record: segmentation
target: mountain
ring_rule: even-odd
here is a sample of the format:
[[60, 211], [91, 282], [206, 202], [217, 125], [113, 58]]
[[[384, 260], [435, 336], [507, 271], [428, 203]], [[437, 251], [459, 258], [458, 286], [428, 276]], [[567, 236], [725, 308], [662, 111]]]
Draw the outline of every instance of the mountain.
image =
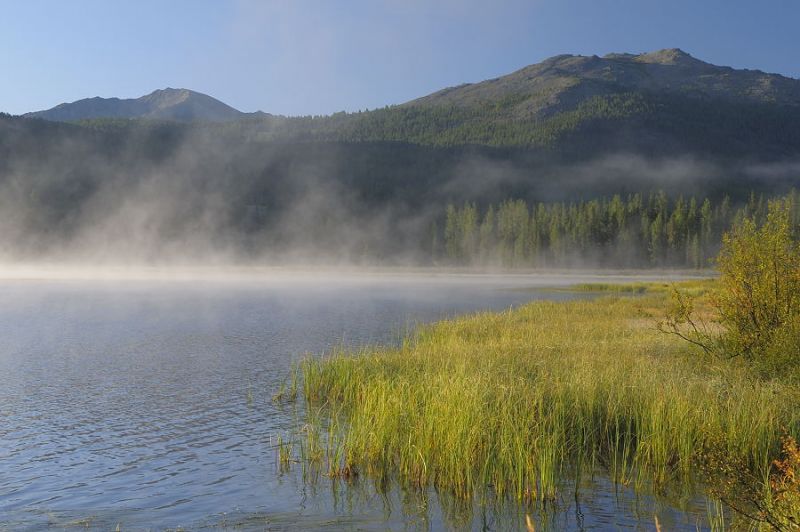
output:
[[241, 113], [212, 98], [191, 91], [168, 89], [135, 100], [91, 99], [20, 117], [0, 114], [0, 254], [37, 255], [88, 250], [161, 256], [167, 242], [177, 256], [187, 249], [223, 250], [257, 254], [264, 250], [303, 250], [386, 257], [408, 257], [410, 248], [425, 249], [442, 240], [446, 226], [442, 214], [447, 204], [484, 206], [518, 198], [531, 205], [551, 201], [574, 201], [663, 190], [675, 200], [682, 195], [745, 203], [752, 192], [769, 196], [800, 186], [800, 81], [781, 75], [711, 65], [675, 48], [642, 54], [611, 54], [604, 57], [557, 56], [496, 79], [449, 88], [403, 104], [362, 112], [296, 117]]
[[[626, 152], [648, 155], [683, 155], [767, 159], [800, 155], [800, 81], [784, 76], [709, 64], [675, 48], [640, 54], [610, 54], [604, 57], [561, 55], [495, 79], [448, 88], [405, 103], [364, 112], [292, 117], [258, 114], [220, 127], [250, 140], [284, 142], [394, 142], [439, 147], [480, 146], [546, 152], [547, 157], [559, 155], [569, 160], [594, 157], [611, 152]], [[132, 127], [128, 124], [93, 123], [91, 127]]]
[[704, 62], [677, 48], [641, 54], [609, 54], [603, 57], [593, 56], [559, 55], [493, 80], [445, 89], [405, 104], [409, 106], [444, 106], [451, 105], [466, 108], [482, 105], [488, 102], [507, 102], [506, 110], [511, 117], [518, 119], [540, 118], [575, 109], [581, 102], [594, 97], [630, 92], [667, 93], [709, 100], [719, 99], [734, 103], [764, 103], [795, 106], [800, 105], [800, 81], [775, 74], [769, 74], [755, 70], [737, 70]]
[[26, 113], [25, 117], [38, 118], [54, 121], [74, 121], [103, 118], [146, 119], [171, 120], [185, 122], [198, 121], [221, 122], [238, 120], [253, 115], [241, 112], [208, 95], [186, 89], [165, 88], [135, 99], [104, 98], [98, 97], [88, 98], [69, 103], [62, 103], [48, 110]]
[[473, 145], [545, 151], [571, 158], [591, 157], [611, 151], [625, 151], [653, 155], [696, 154], [705, 156], [770, 158], [800, 155], [800, 80], [754, 70], [738, 70], [705, 62], [675, 48], [639, 54], [618, 53], [599, 56], [559, 55], [495, 79], [448, 88], [402, 104], [364, 112], [334, 114], [321, 117], [292, 117], [240, 112], [208, 96], [183, 89], [164, 89], [134, 100], [91, 98], [25, 116], [72, 122], [93, 118], [91, 128], [133, 127], [118, 119], [155, 119], [196, 123], [227, 123], [243, 137], [262, 141], [395, 142], [444, 147]]
[[131, 100], [92, 98], [29, 114], [24, 117], [73, 122], [100, 133], [145, 131], [158, 121], [181, 131], [190, 128], [210, 136], [244, 142], [275, 142], [396, 143], [440, 148], [483, 147], [514, 151], [514, 157], [560, 164], [620, 153], [650, 157], [683, 156], [730, 161], [747, 159], [753, 162], [800, 157], [800, 80], [756, 70], [739, 70], [702, 61], [677, 48], [638, 54], [616, 53], [603, 56], [559, 55], [495, 79], [453, 87], [398, 105], [362, 112], [290, 117], [258, 113], [242, 113], [209, 96], [184, 89], [159, 89], [146, 96]]
[[611, 54], [604, 57], [560, 55], [493, 80], [449, 88], [398, 106], [350, 116], [326, 131], [324, 121], [316, 124], [318, 136], [352, 141], [387, 140], [446, 146], [475, 144], [502, 147], [546, 148], [575, 156], [621, 150], [649, 153], [696, 153], [722, 155], [785, 156], [800, 152], [800, 81], [776, 74], [718, 66], [703, 62], [676, 48], [641, 54]]

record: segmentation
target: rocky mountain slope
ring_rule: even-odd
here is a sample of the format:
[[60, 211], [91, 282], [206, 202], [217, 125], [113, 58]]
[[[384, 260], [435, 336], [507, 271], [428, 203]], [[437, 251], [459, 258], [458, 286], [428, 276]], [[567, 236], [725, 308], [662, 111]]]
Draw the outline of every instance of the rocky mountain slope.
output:
[[776, 74], [770, 74], [755, 70], [741, 70], [710, 64], [695, 58], [680, 49], [674, 48], [636, 55], [630, 54], [610, 54], [603, 57], [591, 56], [559, 55], [496, 79], [446, 89], [410, 102], [406, 105], [446, 106], [469, 107], [486, 103], [513, 100], [508, 106], [514, 118], [521, 119], [546, 116], [573, 109], [582, 101], [595, 96], [604, 96], [624, 92], [668, 93], [706, 99], [721, 99], [734, 103], [763, 103], [800, 106], [800, 81]]

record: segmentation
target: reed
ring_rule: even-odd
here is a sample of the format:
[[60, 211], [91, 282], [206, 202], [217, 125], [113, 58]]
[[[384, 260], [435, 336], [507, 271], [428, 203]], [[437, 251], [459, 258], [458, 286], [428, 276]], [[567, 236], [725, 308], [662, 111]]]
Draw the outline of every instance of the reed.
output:
[[[341, 419], [327, 432], [336, 450], [326, 452], [335, 470], [394, 476], [411, 485], [435, 485], [465, 499], [490, 486], [499, 495], [544, 505], [557, 496], [565, 478], [603, 467], [614, 481], [636, 487], [692, 486], [698, 478], [697, 460], [721, 441], [726, 451], [767, 482], [772, 461], [779, 451], [783, 427], [796, 436], [800, 428], [799, 389], [790, 383], [757, 379], [745, 368], [708, 359], [675, 337], [659, 333], [655, 325], [668, 305], [668, 291], [660, 284], [636, 297], [608, 296], [592, 300], [537, 302], [506, 312], [477, 314], [422, 327], [396, 348], [379, 348], [355, 352], [337, 351], [324, 358], [308, 358], [300, 364], [303, 390], [308, 407]], [[323, 455], [319, 425], [309, 423], [304, 453], [319, 460]], [[698, 294], [706, 293], [714, 281], [688, 283], [687, 288]]]
[[299, 387], [300, 369], [295, 365], [293, 365], [290, 375], [290, 381], [288, 388], [285, 379], [280, 385], [277, 391], [272, 396], [272, 402], [276, 404], [285, 403], [291, 403], [295, 402], [298, 394]]
[[291, 440], [284, 440], [282, 436], [278, 435], [276, 448], [277, 450], [277, 458], [279, 470], [283, 472], [288, 470], [293, 460], [293, 449], [294, 445]]

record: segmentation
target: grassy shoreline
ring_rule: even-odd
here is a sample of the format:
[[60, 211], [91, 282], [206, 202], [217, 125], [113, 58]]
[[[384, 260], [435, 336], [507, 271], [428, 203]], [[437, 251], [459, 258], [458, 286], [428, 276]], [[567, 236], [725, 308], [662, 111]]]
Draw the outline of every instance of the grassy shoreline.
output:
[[[612, 293], [596, 299], [561, 302], [539, 301], [505, 312], [475, 314], [422, 327], [398, 348], [379, 348], [356, 353], [338, 352], [321, 359], [306, 359], [301, 365], [303, 391], [308, 405], [320, 408], [337, 421], [329, 430], [328, 468], [332, 475], [350, 475], [357, 471], [379, 477], [394, 476], [413, 486], [435, 485], [465, 499], [488, 486], [500, 495], [532, 504], [545, 504], [556, 497], [563, 480], [602, 467], [613, 481], [634, 487], [655, 486], [655, 490], [713, 482], [702, 465], [724, 455], [753, 477], [754, 488], [769, 500], [769, 475], [773, 460], [779, 455], [783, 429], [796, 437], [800, 431], [799, 390], [794, 384], [756, 379], [746, 368], [705, 358], [675, 337], [657, 332], [656, 321], [664, 315], [670, 296], [664, 284], [639, 284], [627, 286], [587, 285], [576, 289]], [[700, 310], [714, 281], [680, 282], [681, 288], [698, 296]]]

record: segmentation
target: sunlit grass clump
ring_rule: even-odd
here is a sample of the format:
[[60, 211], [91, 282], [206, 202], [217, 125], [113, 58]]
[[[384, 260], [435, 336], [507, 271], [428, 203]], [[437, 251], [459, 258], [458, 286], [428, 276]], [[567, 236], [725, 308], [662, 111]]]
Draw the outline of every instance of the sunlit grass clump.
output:
[[605, 283], [580, 283], [569, 287], [568, 291], [587, 292], [593, 293], [598, 292], [614, 293], [623, 294], [643, 294], [649, 289], [655, 289], [654, 285], [648, 286], [648, 283], [625, 283], [621, 284]]
[[[347, 468], [422, 486], [431, 484], [466, 498], [483, 488], [524, 501], [546, 501], [555, 497], [563, 479], [604, 468], [615, 482], [635, 486], [690, 485], [698, 481], [698, 466], [709, 454], [721, 452], [747, 467], [768, 489], [771, 464], [780, 451], [782, 428], [797, 436], [800, 418], [798, 389], [787, 383], [753, 378], [746, 368], [706, 358], [677, 337], [657, 332], [656, 322], [667, 306], [669, 292], [659, 290], [636, 297], [610, 296], [588, 301], [554, 302], [539, 301], [507, 312], [478, 314], [425, 326], [398, 348], [385, 348], [356, 353], [339, 352], [325, 358], [309, 358], [301, 364], [305, 398], [310, 405], [323, 406], [339, 420], [342, 460]], [[700, 298], [713, 280], [688, 285]]]

